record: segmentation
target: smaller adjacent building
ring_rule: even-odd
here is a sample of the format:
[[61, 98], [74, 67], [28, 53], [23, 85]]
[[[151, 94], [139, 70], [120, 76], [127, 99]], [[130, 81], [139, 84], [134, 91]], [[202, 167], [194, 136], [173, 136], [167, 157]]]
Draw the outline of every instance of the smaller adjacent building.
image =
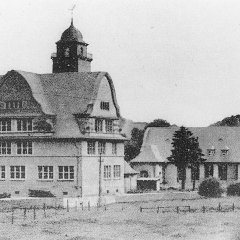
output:
[[[203, 164], [198, 166], [196, 186], [205, 178], [212, 176], [218, 178], [225, 186], [230, 182], [239, 181], [240, 161], [240, 128], [236, 127], [200, 127], [196, 128], [188, 128], [198, 138], [200, 147], [206, 160]], [[131, 160], [131, 166], [140, 173], [137, 182], [137, 187], [140, 189], [149, 189], [158, 190], [162, 187], [166, 188], [170, 187], [179, 188], [181, 183], [180, 179], [180, 175], [176, 166], [175, 166], [166, 159], [171, 155], [173, 133], [180, 128], [174, 126], [165, 128], [159, 127], [150, 127], [145, 132], [143, 143], [140, 154], [135, 159]], [[190, 167], [188, 170], [187, 168], [186, 188], [192, 188], [192, 183], [193, 179]]]
[[137, 178], [138, 172], [133, 169], [125, 160], [124, 162], [124, 189], [126, 193], [128, 192], [135, 191], [137, 188]]

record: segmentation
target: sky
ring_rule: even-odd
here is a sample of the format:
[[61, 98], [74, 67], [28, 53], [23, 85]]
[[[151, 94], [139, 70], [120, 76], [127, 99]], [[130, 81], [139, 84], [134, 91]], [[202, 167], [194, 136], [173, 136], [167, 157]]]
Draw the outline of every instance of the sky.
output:
[[182, 125], [190, 127], [207, 126], [228, 116], [240, 114], [240, 0], [235, 0], [33, 0], [0, 0], [0, 74], [4, 74], [13, 69], [41, 73], [50, 73], [52, 69], [51, 53], [56, 51], [55, 42], [59, 40], [63, 31], [70, 26], [71, 14], [69, 10], [75, 3], [74, 24], [81, 32], [85, 41], [89, 43], [88, 52], [93, 53], [92, 71], [107, 71], [113, 79], [122, 117], [136, 121], [151, 121], [157, 118], [165, 119], [172, 124]]

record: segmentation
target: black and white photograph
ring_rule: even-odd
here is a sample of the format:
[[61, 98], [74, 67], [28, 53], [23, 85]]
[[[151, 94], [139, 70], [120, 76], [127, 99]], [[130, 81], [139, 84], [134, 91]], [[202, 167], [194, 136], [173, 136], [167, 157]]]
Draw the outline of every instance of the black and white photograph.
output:
[[0, 240], [198, 240], [240, 240], [240, 2], [235, 0], [35, 0], [0, 0]]

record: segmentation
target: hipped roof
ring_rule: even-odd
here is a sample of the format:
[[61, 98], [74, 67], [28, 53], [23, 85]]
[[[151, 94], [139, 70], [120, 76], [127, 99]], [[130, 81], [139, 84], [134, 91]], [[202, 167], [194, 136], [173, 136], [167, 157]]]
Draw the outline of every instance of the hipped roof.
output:
[[[199, 145], [202, 151], [205, 156], [206, 162], [240, 162], [240, 127], [195, 127], [193, 128], [187, 128], [192, 132], [195, 137], [198, 137]], [[171, 156], [172, 142], [173, 135], [175, 131], [179, 130], [179, 128], [174, 126], [175, 127], [151, 127], [146, 129], [144, 137], [143, 143], [140, 154], [136, 158], [131, 161], [132, 163], [143, 162], [168, 162], [167, 157]], [[215, 149], [215, 155], [212, 157], [206, 153], [211, 149]], [[227, 156], [222, 156], [221, 150], [229, 149]]]
[[128, 175], [126, 174], [133, 175], [137, 174], [139, 173], [132, 168], [131, 167], [125, 160], [124, 162], [124, 174]]

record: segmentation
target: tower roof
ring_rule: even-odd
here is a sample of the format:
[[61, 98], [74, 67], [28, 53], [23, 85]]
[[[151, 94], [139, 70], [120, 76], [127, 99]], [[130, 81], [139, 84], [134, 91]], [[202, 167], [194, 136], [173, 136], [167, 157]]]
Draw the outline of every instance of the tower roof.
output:
[[75, 28], [73, 24], [73, 20], [72, 19], [70, 27], [63, 32], [61, 38], [61, 40], [59, 41], [66, 42], [75, 41], [80, 42], [84, 42], [83, 39], [82, 33], [76, 28]]

